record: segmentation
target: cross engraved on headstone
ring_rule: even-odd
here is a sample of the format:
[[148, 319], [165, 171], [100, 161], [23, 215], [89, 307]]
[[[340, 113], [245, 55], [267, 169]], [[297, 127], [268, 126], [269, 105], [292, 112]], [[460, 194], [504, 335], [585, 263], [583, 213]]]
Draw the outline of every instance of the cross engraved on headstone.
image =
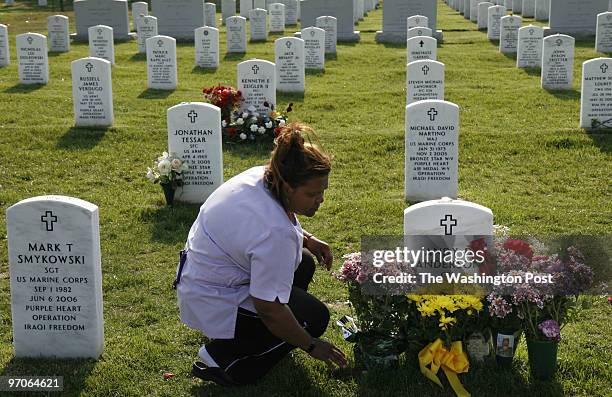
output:
[[557, 46], [561, 46], [563, 44], [563, 40], [559, 38], [560, 39], [557, 39], [555, 43], [556, 43]]
[[291, 48], [292, 44], [292, 42], [288, 41], [286, 42], [286, 46], [289, 50]]
[[193, 110], [191, 110], [187, 115], [189, 118], [191, 122], [191, 123], [195, 123], [196, 119], [198, 116], [198, 114]]
[[58, 221], [57, 220], [57, 216], [53, 215], [52, 211], [45, 211], [45, 215], [41, 216], [41, 223], [45, 223], [46, 229], [46, 231], [53, 231], [54, 226], [53, 224]]
[[418, 30], [417, 32], [419, 36], [422, 35], [422, 30]]
[[421, 49], [425, 43], [424, 44], [423, 40], [421, 40], [420, 43], [419, 42]]
[[440, 220], [440, 226], [444, 226], [445, 230], [445, 235], [452, 235], [452, 228], [456, 226], [457, 226], [457, 220], [453, 219], [452, 215], [445, 215], [445, 218]]
[[163, 47], [163, 42], [161, 39], [157, 41], [158, 48], [159, 46], [160, 48]]
[[209, 34], [210, 33], [206, 30], [203, 32], [204, 36], [208, 36]]
[[33, 41], [33, 39], [30, 35], [27, 39], [28, 44], [31, 45]]
[[529, 29], [529, 34], [532, 35], [534, 34], [534, 29]]
[[59, 21], [59, 17], [56, 16], [55, 18], [55, 22], [58, 23]]
[[103, 31], [101, 28], [98, 28], [97, 31], [98, 35], [101, 36]]
[[315, 34], [315, 31], [313, 30], [312, 31], [311, 29], [310, 34], [312, 38]]
[[435, 108], [431, 108], [427, 113], [428, 116], [430, 116], [430, 121], [435, 121], [435, 117], [436, 117], [438, 113], [436, 109]]
[[89, 62], [85, 65], [85, 69], [86, 68], [88, 72], [91, 72], [93, 68], [93, 65]]
[[420, 18], [416, 18], [415, 21], [417, 24], [420, 23]]
[[431, 69], [426, 65], [425, 64], [422, 68], [423, 73], [424, 75], [428, 75], [428, 71]]
[[258, 74], [258, 70], [260, 69], [257, 65], [253, 65], [252, 69], [254, 73], [254, 74]]
[[602, 71], [602, 73], [604, 73], [605, 74], [608, 68], [609, 68], [607, 64], [605, 64], [605, 63], [600, 66], [600, 67]]

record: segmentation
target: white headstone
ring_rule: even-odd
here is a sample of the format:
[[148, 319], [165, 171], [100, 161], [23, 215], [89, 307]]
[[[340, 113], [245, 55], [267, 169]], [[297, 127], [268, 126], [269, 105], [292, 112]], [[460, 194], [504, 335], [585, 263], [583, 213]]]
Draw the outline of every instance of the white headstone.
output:
[[459, 111], [457, 104], [440, 100], [424, 100], [407, 105], [406, 109], [405, 164], [405, 194], [406, 200], [412, 202], [429, 200], [441, 197], [457, 198], [458, 180]]
[[88, 29], [89, 47], [89, 56], [108, 60], [113, 65], [115, 64], [113, 30], [110, 26], [99, 25], [97, 26], [93, 26]]
[[283, 0], [282, 2], [285, 6], [285, 25], [290, 26], [297, 25], [298, 21], [298, 14], [299, 0]]
[[316, 27], [322, 28], [325, 32], [325, 53], [334, 54], [337, 52], [337, 20], [335, 17], [327, 16], [321, 16], [316, 19]]
[[522, 16], [525, 18], [534, 18], [535, 14], [535, 0], [522, 0]]
[[550, 0], [536, 0], [536, 5], [535, 16], [536, 20], [541, 21], [548, 21], [549, 17], [550, 5]]
[[414, 27], [409, 29], [408, 28], [408, 33], [407, 35], [408, 39], [419, 36], [427, 36], [431, 37], [432, 35], [432, 30], [426, 27]]
[[253, 0], [253, 8], [267, 9], [267, 3], [269, 3], [265, 0]]
[[491, 236], [493, 232], [493, 214], [491, 210], [483, 206], [466, 201], [451, 199], [447, 197], [436, 200], [428, 201], [412, 205], [404, 211], [404, 236], [454, 236], [453, 240], [462, 238], [459, 236]]
[[470, 0], [461, 0], [459, 1], [463, 1], [463, 12], [464, 18], [469, 20], [470, 18], [471, 7]]
[[267, 15], [267, 11], [265, 9], [261, 9], [257, 8], [250, 11], [250, 41], [266, 41], [268, 37]]
[[541, 79], [541, 87], [547, 90], [567, 90], [572, 89], [573, 77], [574, 50], [575, 42], [575, 38], [565, 35], [554, 35], [543, 38], [543, 45]]
[[48, 32], [48, 43], [50, 52], [70, 52], [69, 22], [68, 17], [61, 15], [54, 15], [47, 18]]
[[74, 0], [74, 9], [77, 33], [76, 40], [81, 41], [88, 41], [88, 30], [90, 26], [103, 25], [113, 27], [114, 40], [128, 40], [130, 31], [127, 0]]
[[427, 27], [429, 26], [429, 22], [428, 17], [421, 15], [414, 15], [407, 18], [407, 28], [408, 30], [415, 27]]
[[240, 90], [244, 99], [241, 105], [241, 110], [244, 110], [251, 106], [255, 107], [257, 112], [261, 114], [268, 114], [271, 110], [263, 105], [265, 101], [272, 105], [276, 106], [276, 68], [274, 63], [263, 60], [254, 59], [239, 63], [237, 66], [237, 74], [238, 90]]
[[90, 57], [76, 60], [71, 63], [73, 107], [76, 126], [98, 126], [103, 127], [112, 126], [114, 117], [113, 110], [112, 80], [111, 77], [111, 63], [107, 60], [99, 58]]
[[517, 53], [517, 68], [537, 68], [541, 67], [542, 57], [543, 29], [540, 27], [532, 25], [528, 25], [519, 29]]
[[580, 127], [589, 129], [594, 128], [612, 128], [612, 58], [599, 58], [589, 60], [583, 63], [582, 72], [581, 106], [580, 121]]
[[442, 39], [441, 32], [436, 31], [437, 21], [437, 0], [431, 0], [408, 1], [404, 0], [385, 0], [383, 8], [383, 26], [382, 31], [377, 32], [375, 38], [377, 42], [388, 42], [403, 43], [407, 33], [407, 23], [408, 17], [419, 15], [424, 16], [428, 18], [428, 26], [432, 31], [437, 39]]
[[206, 21], [205, 19], [206, 26], [212, 27], [216, 27], [216, 5], [217, 4], [208, 2], [209, 3], [205, 3], [205, 11]]
[[499, 52], [506, 54], [513, 54], [517, 52], [518, 40], [518, 31], [522, 24], [522, 20], [520, 16], [508, 15], [500, 18], [500, 33]]
[[475, 22], [477, 22], [478, 18], [478, 4], [483, 0], [470, 0], [470, 21]]
[[423, 36], [417, 36], [407, 40], [407, 63], [409, 63], [418, 60], [423, 60], [427, 59], [432, 60], [437, 60], [437, 41], [435, 38]]
[[97, 358], [103, 353], [104, 339], [101, 260], [98, 206], [79, 199], [62, 196], [40, 196], [21, 201], [6, 210], [7, 226], [13, 338], [16, 357], [83, 358]]
[[305, 57], [304, 59], [305, 69], [324, 70], [325, 66], [325, 32], [322, 28], [310, 27], [301, 30], [301, 37], [304, 41]]
[[157, 36], [159, 34], [158, 29], [157, 18], [153, 16], [146, 16], [139, 18], [138, 33], [138, 43], [139, 53], [146, 53], [146, 40], [151, 37]]
[[609, 11], [609, 0], [555, 0], [550, 2], [549, 22], [550, 28], [549, 34], [554, 34], [559, 33], [581, 38], [594, 36], [596, 32], [596, 19], [598, 14], [604, 12]]
[[158, 28], [159, 34], [183, 40], [193, 40], [194, 29], [205, 25], [205, 13], [204, 0], [152, 0], [152, 14], [158, 18]]
[[304, 92], [305, 88], [305, 74], [304, 51], [304, 40], [299, 38], [291, 37], [285, 37], [275, 40], [276, 87], [279, 92]]
[[253, 8], [253, 0], [240, 0], [239, 3], [240, 12], [240, 16], [241, 16], [248, 19], [250, 18], [250, 12]]
[[477, 21], [478, 29], [481, 30], [487, 29], [488, 25], [488, 9], [493, 6], [494, 6], [492, 3], [488, 2], [480, 2], [478, 5], [478, 14]]
[[141, 1], [132, 3], [132, 15], [133, 27], [133, 31], [138, 31], [138, 21], [141, 16], [147, 16], [148, 14], [148, 5], [146, 2]]
[[499, 40], [500, 38], [501, 23], [500, 20], [506, 14], [506, 10], [505, 6], [499, 5], [498, 6], [488, 7], [488, 13], [487, 36], [489, 40]]
[[612, 52], [612, 12], [607, 12], [598, 14], [597, 20], [596, 47], [596, 51], [603, 53], [608, 53]]
[[38, 6], [41, 6], [46, 7], [47, 5], [47, 0], [38, 0]]
[[197, 66], [204, 68], [209, 68], [216, 69], [219, 65], [219, 29], [212, 27], [201, 27], [195, 30], [195, 62]]
[[513, 0], [512, 4], [512, 8], [511, 8], [513, 13], [522, 14], [522, 0]]
[[146, 40], [147, 68], [148, 84], [148, 88], [152, 89], [169, 90], [174, 90], [177, 86], [177, 68], [176, 41], [174, 38], [161, 35], [157, 35]]
[[226, 30], [227, 32], [226, 43], [227, 53], [245, 53], [247, 50], [246, 25], [246, 18], [238, 16], [234, 16], [226, 20]]
[[0, 67], [4, 67], [10, 65], [10, 53], [8, 41], [8, 29], [6, 25], [0, 24]]
[[210, 104], [197, 102], [187, 102], [172, 107], [167, 110], [168, 140], [168, 151], [176, 155], [188, 164], [189, 170], [185, 173], [183, 181], [184, 185], [178, 188], [175, 194], [175, 200], [182, 202], [202, 204], [213, 191], [223, 183], [223, 163], [221, 125], [221, 112], [219, 108]]
[[236, 16], [236, 0], [222, 0], [222, 6], [221, 4], [222, 12], [222, 23], [224, 24], [226, 23], [228, 18], [235, 16]]
[[[301, 25], [305, 27], [313, 26], [323, 27], [316, 25], [316, 18], [323, 16], [331, 16], [337, 18], [336, 34], [337, 32], [337, 41], [344, 42], [356, 42], [360, 40], [360, 33], [355, 31], [354, 16], [354, 12], [355, 6], [353, 0], [304, 0], [300, 2], [301, 18]], [[402, 34], [406, 35], [406, 28], [404, 25]], [[404, 17], [404, 24], [406, 20]]]
[[49, 80], [49, 70], [47, 50], [47, 40], [45, 36], [37, 33], [25, 33], [16, 36], [16, 55], [18, 62], [18, 68], [19, 80], [21, 84], [47, 84]]
[[284, 32], [285, 26], [285, 8], [284, 4], [278, 3], [272, 3], [268, 8], [270, 16], [270, 33], [280, 33]]
[[445, 65], [441, 62], [430, 60], [422, 60], [412, 62], [407, 65], [406, 103], [408, 105], [418, 101], [435, 99], [436, 100], [444, 100], [445, 74]]

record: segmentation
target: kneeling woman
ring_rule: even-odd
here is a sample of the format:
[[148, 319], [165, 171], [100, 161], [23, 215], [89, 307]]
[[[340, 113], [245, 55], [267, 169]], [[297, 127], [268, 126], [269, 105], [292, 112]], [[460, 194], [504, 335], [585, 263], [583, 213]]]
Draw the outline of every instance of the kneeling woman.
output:
[[326, 330], [329, 320], [329, 312], [325, 305], [307, 291], [315, 270], [314, 260], [305, 248], [330, 269], [333, 257], [328, 245], [302, 229], [296, 215], [314, 216], [322, 202], [331, 168], [330, 159], [320, 148], [304, 141], [314, 132], [302, 125], [294, 124], [285, 127], [276, 139], [271, 158], [266, 166], [252, 168], [230, 179], [217, 189], [200, 208], [200, 212], [189, 233], [184, 256], [177, 277], [177, 287], [181, 320], [190, 327], [201, 330], [211, 340], [199, 349], [199, 357], [203, 360], [194, 364], [193, 375], [227, 386], [255, 383], [295, 347], [301, 348], [315, 358], [344, 367], [347, 363], [344, 354], [330, 343], [319, 338]]

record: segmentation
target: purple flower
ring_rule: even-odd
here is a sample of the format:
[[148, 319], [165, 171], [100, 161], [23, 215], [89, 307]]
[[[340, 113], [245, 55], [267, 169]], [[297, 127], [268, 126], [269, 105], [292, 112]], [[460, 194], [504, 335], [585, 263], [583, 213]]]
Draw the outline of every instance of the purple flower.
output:
[[538, 325], [538, 327], [544, 336], [550, 340], [558, 342], [561, 340], [560, 329], [559, 324], [554, 320], [546, 320]]
[[512, 312], [512, 305], [505, 300], [504, 297], [492, 293], [486, 298], [489, 302], [489, 313], [491, 317], [495, 316], [499, 318], [504, 318]]

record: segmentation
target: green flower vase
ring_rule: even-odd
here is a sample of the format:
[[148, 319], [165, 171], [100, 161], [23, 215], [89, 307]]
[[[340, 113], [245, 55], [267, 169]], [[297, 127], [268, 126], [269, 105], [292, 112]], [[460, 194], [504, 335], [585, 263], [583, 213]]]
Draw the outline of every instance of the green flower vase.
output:
[[558, 342], [552, 341], [545, 341], [527, 340], [528, 354], [531, 376], [536, 379], [541, 380], [550, 380], [555, 376], [556, 370], [558, 346]]
[[172, 207], [174, 202], [175, 189], [173, 188], [172, 184], [168, 183], [162, 183], [161, 186], [163, 190], [167, 206], [168, 206]]

